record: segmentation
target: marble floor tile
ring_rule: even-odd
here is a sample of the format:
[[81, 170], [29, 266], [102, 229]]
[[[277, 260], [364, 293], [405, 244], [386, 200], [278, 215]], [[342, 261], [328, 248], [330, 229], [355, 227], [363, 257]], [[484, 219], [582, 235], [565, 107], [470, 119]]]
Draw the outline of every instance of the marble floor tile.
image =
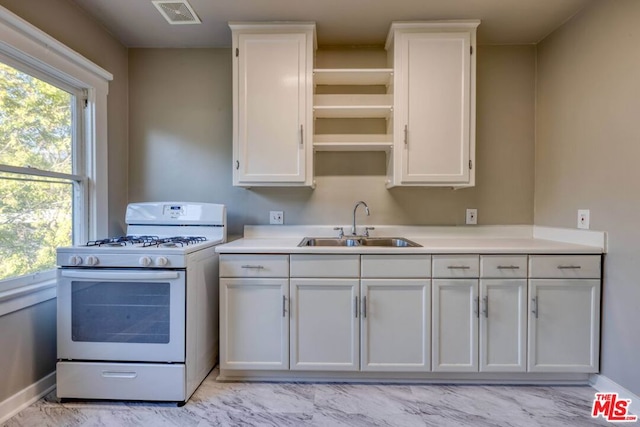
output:
[[430, 426], [445, 427], [486, 427], [490, 426], [511, 427], [537, 427], [596, 426], [609, 425], [602, 418], [591, 419], [590, 412], [595, 389], [585, 386], [540, 386], [396, 385], [324, 383], [222, 383], [215, 380], [218, 374], [217, 368], [205, 380], [185, 406], [180, 407], [167, 403], [93, 401], [58, 401], [54, 391], [4, 423], [4, 427], [73, 427], [77, 426], [102, 427], [142, 426], [163, 427], [206, 427], [210, 426], [275, 427], [321, 426], [332, 427], [368, 427], [373, 426], [396, 427]]

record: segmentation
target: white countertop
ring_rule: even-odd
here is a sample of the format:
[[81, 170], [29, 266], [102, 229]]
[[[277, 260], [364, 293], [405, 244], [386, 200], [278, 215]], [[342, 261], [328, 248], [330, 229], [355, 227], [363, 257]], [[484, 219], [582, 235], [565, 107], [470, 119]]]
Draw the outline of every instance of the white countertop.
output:
[[[383, 254], [387, 253], [400, 254], [455, 254], [466, 253], [499, 254], [600, 254], [604, 252], [604, 233], [602, 233], [602, 244], [598, 244], [598, 239], [592, 240], [574, 236], [576, 230], [552, 229], [545, 228], [541, 233], [536, 233], [532, 226], [446, 227], [406, 227], [388, 226], [376, 227], [376, 232], [372, 233], [372, 237], [403, 237], [421, 245], [423, 247], [377, 247], [367, 246], [345, 247], [297, 247], [303, 237], [335, 237], [336, 233], [332, 228], [319, 226], [307, 227], [278, 227], [258, 226], [245, 228], [245, 238], [215, 247], [218, 253], [320, 253]], [[536, 234], [546, 236], [537, 239]], [[570, 241], [558, 241], [562, 238]], [[580, 244], [586, 241], [590, 244]]]

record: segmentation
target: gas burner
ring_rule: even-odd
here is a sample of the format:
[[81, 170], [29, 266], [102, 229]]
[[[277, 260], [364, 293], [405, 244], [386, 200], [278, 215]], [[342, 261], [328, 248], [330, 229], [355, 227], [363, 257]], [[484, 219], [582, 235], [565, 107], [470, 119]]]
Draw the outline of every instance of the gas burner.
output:
[[159, 239], [157, 236], [120, 236], [122, 237], [109, 238], [93, 241], [88, 241], [85, 246], [99, 246], [115, 247], [146, 243], [156, 241]]
[[182, 236], [178, 237], [158, 238], [149, 241], [143, 242], [143, 247], [157, 246], [158, 247], [181, 247], [206, 241], [207, 240], [205, 237], [197, 236], [190, 236], [188, 237]]

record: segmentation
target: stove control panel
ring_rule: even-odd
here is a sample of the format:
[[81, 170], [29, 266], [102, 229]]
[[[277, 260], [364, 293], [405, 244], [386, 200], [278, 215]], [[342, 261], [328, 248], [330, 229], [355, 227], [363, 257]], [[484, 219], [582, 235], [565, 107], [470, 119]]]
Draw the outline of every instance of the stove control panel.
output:
[[[107, 248], [97, 251], [90, 252], [95, 248], [70, 248], [69, 253], [59, 249], [57, 260], [57, 265], [63, 267], [107, 268], [143, 268], [160, 269], [165, 268], [177, 269], [186, 267], [187, 257], [182, 253], [162, 253], [163, 248], [154, 247], [145, 253], [133, 253], [125, 251], [121, 251], [120, 248]], [[167, 252], [176, 252], [184, 248], [168, 248]], [[208, 250], [213, 251], [213, 246]], [[156, 254], [150, 252], [161, 252]]]

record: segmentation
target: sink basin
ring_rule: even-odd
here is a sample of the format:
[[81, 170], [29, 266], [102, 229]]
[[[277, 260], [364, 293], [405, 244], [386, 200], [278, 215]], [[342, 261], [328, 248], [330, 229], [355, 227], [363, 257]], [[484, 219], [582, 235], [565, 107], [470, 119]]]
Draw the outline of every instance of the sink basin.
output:
[[326, 246], [359, 246], [359, 239], [339, 238], [317, 238], [307, 237], [302, 240], [298, 246], [301, 247]]
[[365, 238], [360, 240], [360, 244], [363, 246], [369, 246], [392, 247], [421, 247], [421, 245], [407, 239], [401, 238]]
[[363, 246], [390, 247], [420, 247], [422, 246], [407, 239], [395, 237], [393, 238], [323, 238], [305, 237], [298, 245], [298, 247], [334, 246], [338, 247], [342, 246], [346, 247]]

